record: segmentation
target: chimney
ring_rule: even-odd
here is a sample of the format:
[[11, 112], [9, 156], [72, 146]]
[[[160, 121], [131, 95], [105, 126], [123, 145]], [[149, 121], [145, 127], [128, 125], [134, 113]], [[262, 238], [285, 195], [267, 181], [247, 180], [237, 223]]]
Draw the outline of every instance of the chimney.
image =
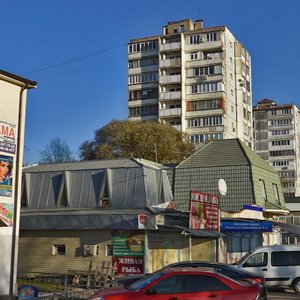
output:
[[203, 29], [203, 20], [196, 20], [195, 23], [195, 30], [198, 29]]

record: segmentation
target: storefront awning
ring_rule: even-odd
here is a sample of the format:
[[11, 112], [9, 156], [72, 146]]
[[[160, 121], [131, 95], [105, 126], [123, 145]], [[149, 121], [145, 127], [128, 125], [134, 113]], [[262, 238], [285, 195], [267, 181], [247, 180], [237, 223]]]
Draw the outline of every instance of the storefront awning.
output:
[[173, 225], [157, 225], [158, 229], [168, 230], [179, 231], [184, 235], [193, 237], [198, 238], [210, 238], [217, 239], [226, 235], [218, 231], [210, 230], [198, 229], [200, 230], [190, 229], [185, 227]]
[[300, 225], [291, 224], [287, 223], [277, 222], [272, 222], [273, 224], [274, 225], [279, 227], [285, 231], [292, 234], [299, 235], [300, 235]]

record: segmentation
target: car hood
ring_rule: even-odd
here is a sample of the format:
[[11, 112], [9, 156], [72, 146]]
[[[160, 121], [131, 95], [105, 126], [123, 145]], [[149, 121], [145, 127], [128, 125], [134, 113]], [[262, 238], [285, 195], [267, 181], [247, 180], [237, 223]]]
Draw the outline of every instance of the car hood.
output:
[[102, 297], [116, 295], [124, 295], [129, 293], [129, 291], [122, 286], [115, 286], [117, 287], [107, 288], [103, 289], [95, 293], [88, 298], [90, 300], [97, 299], [98, 297]]

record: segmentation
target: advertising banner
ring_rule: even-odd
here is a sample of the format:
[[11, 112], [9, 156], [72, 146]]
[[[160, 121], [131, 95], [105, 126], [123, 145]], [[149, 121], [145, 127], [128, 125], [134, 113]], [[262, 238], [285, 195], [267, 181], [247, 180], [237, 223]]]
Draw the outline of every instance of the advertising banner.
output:
[[140, 234], [135, 234], [137, 235], [127, 236], [122, 236], [114, 237], [113, 240], [113, 256], [143, 256], [144, 254], [144, 236]]
[[191, 192], [190, 206], [190, 210], [189, 229], [200, 229], [215, 230], [219, 230], [219, 196], [195, 191]]
[[115, 257], [114, 260], [115, 261], [118, 274], [143, 274], [144, 272], [144, 258], [142, 257]]
[[21, 187], [24, 141], [27, 90], [36, 87], [36, 82], [21, 77], [0, 69], [0, 102], [1, 106], [0, 119], [0, 250], [1, 253], [0, 258], [0, 299], [15, 299], [17, 294], [17, 271], [18, 249], [19, 235]]

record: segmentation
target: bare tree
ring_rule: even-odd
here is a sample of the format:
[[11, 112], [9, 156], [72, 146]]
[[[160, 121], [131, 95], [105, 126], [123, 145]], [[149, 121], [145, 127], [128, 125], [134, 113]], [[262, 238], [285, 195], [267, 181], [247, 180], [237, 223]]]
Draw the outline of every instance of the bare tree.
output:
[[74, 160], [72, 151], [65, 141], [58, 137], [50, 140], [50, 144], [45, 146], [45, 148], [41, 151], [40, 152], [41, 158], [40, 163], [57, 163], [73, 161]]

